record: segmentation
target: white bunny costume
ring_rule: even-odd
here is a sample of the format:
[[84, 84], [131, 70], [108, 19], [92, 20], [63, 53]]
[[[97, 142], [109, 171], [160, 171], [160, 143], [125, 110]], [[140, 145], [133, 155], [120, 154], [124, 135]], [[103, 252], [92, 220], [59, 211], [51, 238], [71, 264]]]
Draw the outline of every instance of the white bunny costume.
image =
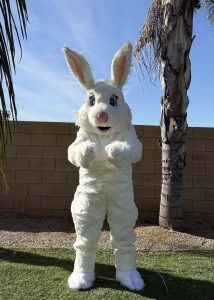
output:
[[116, 54], [112, 62], [111, 73], [111, 80], [100, 80], [95, 82], [90, 68], [84, 57], [76, 52], [67, 48], [63, 49], [68, 63], [75, 76], [87, 90], [86, 102], [81, 107], [77, 116], [77, 124], [79, 128], [76, 140], [68, 147], [68, 159], [71, 163], [80, 168], [80, 180], [72, 204], [71, 209], [77, 237], [74, 247], [76, 251], [76, 258], [73, 272], [68, 281], [70, 289], [86, 289], [91, 287], [95, 279], [94, 273], [96, 252], [103, 222], [106, 215], [110, 226], [112, 246], [115, 254], [116, 278], [121, 284], [132, 290], [140, 290], [144, 288], [144, 283], [136, 268], [135, 234], [133, 229], [136, 221], [138, 212], [133, 197], [132, 174], [132, 164], [136, 162], [141, 158], [142, 146], [137, 138], [135, 130], [131, 123], [131, 111], [123, 96], [121, 89], [126, 81], [130, 67], [132, 48], [131, 44], [127, 43]]

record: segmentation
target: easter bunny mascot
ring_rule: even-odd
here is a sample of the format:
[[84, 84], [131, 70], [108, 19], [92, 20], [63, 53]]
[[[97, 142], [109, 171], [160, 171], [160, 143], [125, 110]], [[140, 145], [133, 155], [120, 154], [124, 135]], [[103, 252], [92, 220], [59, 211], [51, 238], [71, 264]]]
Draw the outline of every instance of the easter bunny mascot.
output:
[[137, 291], [143, 289], [144, 282], [136, 268], [135, 232], [133, 231], [138, 213], [133, 197], [132, 174], [132, 164], [140, 160], [142, 152], [142, 146], [137, 138], [135, 130], [131, 123], [131, 111], [123, 96], [122, 87], [125, 83], [130, 69], [132, 49], [132, 45], [128, 42], [117, 52], [113, 59], [111, 69], [111, 80], [104, 80], [94, 81], [90, 67], [84, 57], [78, 53], [68, 48], [63, 49], [69, 66], [78, 80], [87, 90], [86, 102], [81, 107], [77, 115], [77, 124], [79, 128], [76, 139], [68, 148], [68, 159], [71, 163], [80, 168], [79, 183], [71, 206], [71, 210], [77, 236], [74, 246], [76, 254], [74, 269], [68, 280], [69, 288], [74, 289], [86, 289], [91, 288], [95, 280], [95, 275], [94, 271], [97, 246], [101, 232], [102, 225], [106, 215], [110, 227], [112, 248], [114, 248], [116, 272], [116, 280], [129, 289]]

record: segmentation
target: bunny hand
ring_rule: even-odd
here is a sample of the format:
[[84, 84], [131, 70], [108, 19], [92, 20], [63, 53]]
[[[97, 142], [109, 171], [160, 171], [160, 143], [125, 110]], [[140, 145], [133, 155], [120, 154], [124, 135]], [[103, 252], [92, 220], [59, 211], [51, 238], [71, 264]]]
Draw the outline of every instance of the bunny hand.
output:
[[125, 142], [116, 141], [106, 146], [105, 149], [107, 155], [107, 159], [113, 164], [119, 167], [121, 167], [125, 165], [130, 160], [129, 157], [130, 156], [129, 153], [130, 152], [128, 146]]
[[80, 153], [80, 158], [79, 156], [80, 161], [80, 165], [85, 168], [87, 168], [91, 165], [94, 160], [96, 156], [96, 152], [95, 143], [89, 141], [85, 141], [81, 146]]

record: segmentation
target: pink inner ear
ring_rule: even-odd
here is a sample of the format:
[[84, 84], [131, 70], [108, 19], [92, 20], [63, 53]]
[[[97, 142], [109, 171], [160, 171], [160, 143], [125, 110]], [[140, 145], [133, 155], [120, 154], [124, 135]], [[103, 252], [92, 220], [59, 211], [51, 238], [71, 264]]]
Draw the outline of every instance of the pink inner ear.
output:
[[125, 71], [126, 57], [126, 55], [122, 55], [122, 56], [119, 61], [118, 64], [118, 83], [120, 84], [122, 82]]
[[72, 57], [73, 67], [74, 65], [75, 72], [77, 75], [77, 76], [81, 82], [85, 84], [87, 82], [85, 82], [83, 74], [80, 66], [77, 62], [74, 57]]

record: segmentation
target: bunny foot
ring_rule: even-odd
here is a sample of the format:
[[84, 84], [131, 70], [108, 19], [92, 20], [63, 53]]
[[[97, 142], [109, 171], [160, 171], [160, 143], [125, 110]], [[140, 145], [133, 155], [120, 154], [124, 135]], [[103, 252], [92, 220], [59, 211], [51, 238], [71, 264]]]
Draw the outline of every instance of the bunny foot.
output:
[[135, 269], [133, 270], [124, 272], [120, 271], [116, 271], [116, 280], [122, 285], [134, 291], [138, 291], [142, 290], [145, 286], [145, 284], [142, 278], [141, 277], [139, 272]]
[[73, 272], [70, 276], [68, 280], [68, 284], [70, 289], [80, 290], [83, 289], [83, 290], [88, 289], [92, 287], [96, 277], [94, 272]]

